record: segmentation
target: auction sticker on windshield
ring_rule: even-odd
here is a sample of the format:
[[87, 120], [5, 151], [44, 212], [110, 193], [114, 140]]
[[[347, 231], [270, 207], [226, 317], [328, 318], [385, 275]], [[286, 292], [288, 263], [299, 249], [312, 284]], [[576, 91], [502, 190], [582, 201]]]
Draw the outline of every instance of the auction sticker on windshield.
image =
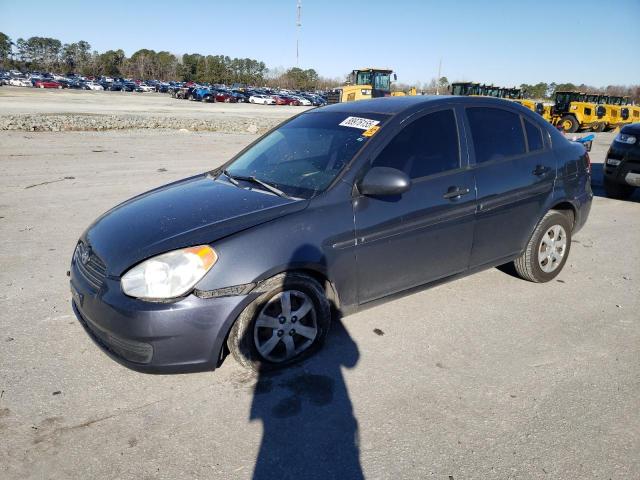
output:
[[372, 127], [379, 124], [381, 121], [364, 118], [358, 117], [353, 117], [349, 116], [338, 125], [348, 127], [361, 129], [364, 130], [368, 130]]

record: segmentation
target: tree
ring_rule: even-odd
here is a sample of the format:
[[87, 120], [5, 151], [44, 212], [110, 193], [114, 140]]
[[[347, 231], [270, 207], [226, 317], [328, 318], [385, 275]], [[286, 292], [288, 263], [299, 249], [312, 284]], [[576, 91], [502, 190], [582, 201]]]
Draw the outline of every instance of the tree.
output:
[[62, 47], [61, 58], [61, 63], [68, 73], [79, 71], [83, 71], [91, 61], [91, 47], [89, 43], [85, 41], [79, 41], [78, 43], [66, 44]]
[[118, 76], [122, 74], [122, 70], [126, 59], [124, 51], [120, 49], [115, 51], [111, 50], [99, 55], [96, 61], [96, 75]]
[[0, 65], [7, 66], [9, 62], [9, 58], [12, 54], [12, 46], [13, 44], [9, 36], [1, 32], [0, 33]]

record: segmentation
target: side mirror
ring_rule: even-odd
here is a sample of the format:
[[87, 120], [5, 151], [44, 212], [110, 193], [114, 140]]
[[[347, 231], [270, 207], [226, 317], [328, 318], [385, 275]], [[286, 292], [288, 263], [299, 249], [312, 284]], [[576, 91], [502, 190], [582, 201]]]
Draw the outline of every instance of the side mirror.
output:
[[362, 195], [373, 196], [384, 196], [399, 195], [409, 190], [411, 185], [411, 181], [405, 173], [397, 169], [388, 167], [374, 167], [369, 170], [361, 181], [357, 185], [358, 190]]

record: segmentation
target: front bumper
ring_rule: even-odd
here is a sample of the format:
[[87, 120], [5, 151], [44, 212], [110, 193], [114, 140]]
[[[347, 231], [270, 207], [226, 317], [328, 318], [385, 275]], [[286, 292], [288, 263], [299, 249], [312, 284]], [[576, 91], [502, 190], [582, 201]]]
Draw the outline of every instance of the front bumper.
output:
[[147, 302], [126, 296], [121, 292], [119, 280], [106, 277], [99, 288], [88, 282], [73, 262], [71, 268], [72, 307], [76, 316], [94, 342], [107, 354], [128, 368], [147, 373], [175, 373], [214, 370], [221, 362], [224, 351], [223, 347], [229, 329], [239, 314], [254, 298], [255, 294], [241, 295], [206, 299], [191, 295], [174, 302], [163, 303]]
[[[626, 185], [630, 184], [626, 181], [627, 173], [640, 174], [640, 145], [612, 145], [606, 156], [603, 170], [604, 176], [608, 181]], [[611, 165], [607, 162], [608, 158], [619, 160], [620, 164], [615, 166]]]

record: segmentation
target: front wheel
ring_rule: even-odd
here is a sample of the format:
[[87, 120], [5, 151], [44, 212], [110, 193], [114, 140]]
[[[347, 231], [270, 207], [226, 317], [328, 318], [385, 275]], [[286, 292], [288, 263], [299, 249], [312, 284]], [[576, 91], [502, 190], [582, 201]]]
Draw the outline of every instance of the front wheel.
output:
[[232, 355], [243, 367], [257, 371], [273, 370], [285, 367], [308, 357], [322, 345], [328, 332], [331, 319], [331, 309], [323, 288], [316, 280], [306, 275], [294, 272], [280, 274], [264, 282], [260, 288], [264, 293], [247, 307], [240, 315], [231, 329], [227, 343]]
[[557, 276], [565, 265], [570, 250], [572, 225], [568, 216], [558, 211], [550, 210], [542, 219], [537, 226], [524, 251], [513, 263], [518, 275], [522, 278], [537, 283], [548, 282]]
[[580, 127], [578, 120], [572, 115], [564, 115], [560, 121], [560, 124], [564, 132], [574, 133], [577, 132]]

